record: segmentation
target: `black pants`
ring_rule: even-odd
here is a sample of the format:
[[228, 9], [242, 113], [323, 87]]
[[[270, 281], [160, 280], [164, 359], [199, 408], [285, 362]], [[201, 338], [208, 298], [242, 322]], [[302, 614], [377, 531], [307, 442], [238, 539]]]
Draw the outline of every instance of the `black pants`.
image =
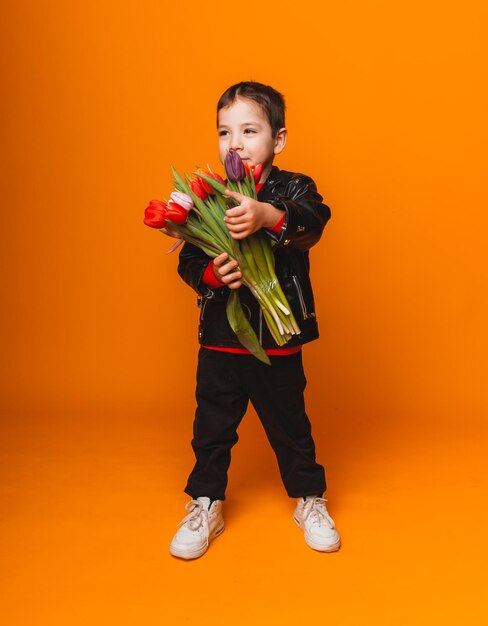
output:
[[196, 461], [184, 491], [193, 498], [201, 496], [224, 500], [232, 447], [238, 440], [237, 429], [245, 413], [250, 399], [262, 423], [269, 441], [276, 455], [282, 480], [288, 496], [295, 498], [310, 495], [322, 495], [326, 488], [324, 467], [315, 461], [315, 447], [311, 432], [311, 425], [306, 413], [303, 393], [307, 382], [304, 374], [301, 351], [291, 355], [270, 356], [271, 366], [264, 364], [251, 355], [226, 353], [200, 347], [198, 358], [196, 395], [197, 405], [193, 427], [193, 438], [191, 442]]

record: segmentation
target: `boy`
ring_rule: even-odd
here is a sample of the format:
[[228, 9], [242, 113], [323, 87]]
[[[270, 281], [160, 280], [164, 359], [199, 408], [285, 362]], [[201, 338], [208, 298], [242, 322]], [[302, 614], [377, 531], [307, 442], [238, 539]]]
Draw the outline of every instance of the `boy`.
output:
[[[197, 402], [192, 443], [196, 461], [184, 491], [192, 498], [186, 505], [188, 512], [170, 545], [170, 554], [185, 559], [197, 558], [207, 550], [210, 542], [224, 530], [222, 511], [232, 447], [238, 440], [237, 429], [250, 400], [254, 406], [276, 455], [282, 480], [289, 497], [297, 498], [294, 520], [303, 531], [306, 543], [316, 550], [330, 552], [340, 548], [340, 538], [322, 497], [326, 489], [324, 467], [316, 462], [310, 422], [306, 414], [303, 394], [306, 384], [302, 361], [301, 345], [319, 337], [309, 272], [309, 248], [319, 240], [331, 213], [310, 177], [282, 170], [273, 165], [274, 156], [282, 151], [286, 142], [284, 97], [271, 87], [253, 81], [239, 83], [228, 88], [217, 104], [217, 122], [219, 141], [219, 156], [222, 164], [229, 150], [234, 150], [250, 165], [264, 164], [258, 187], [258, 201], [231, 191], [225, 192], [240, 204], [226, 211], [225, 221], [232, 237], [239, 240], [262, 228], [277, 244], [274, 250], [277, 276], [302, 332], [279, 349], [263, 320], [259, 305], [249, 289], [243, 285], [236, 261], [229, 261], [225, 252], [213, 260], [195, 246], [186, 241], [180, 253], [178, 273], [197, 292], [200, 309], [199, 340], [196, 398]], [[238, 289], [242, 305], [272, 365], [264, 364], [242, 347], [226, 319], [226, 305], [229, 289]]]

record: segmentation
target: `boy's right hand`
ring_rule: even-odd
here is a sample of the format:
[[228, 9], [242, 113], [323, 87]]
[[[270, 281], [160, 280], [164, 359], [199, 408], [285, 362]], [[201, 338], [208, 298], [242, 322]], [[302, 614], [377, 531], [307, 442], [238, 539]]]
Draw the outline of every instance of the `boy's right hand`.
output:
[[213, 259], [213, 269], [215, 277], [231, 289], [238, 289], [242, 284], [242, 274], [239, 270], [235, 271], [238, 266], [238, 262], [235, 260], [228, 261], [229, 254], [225, 252]]

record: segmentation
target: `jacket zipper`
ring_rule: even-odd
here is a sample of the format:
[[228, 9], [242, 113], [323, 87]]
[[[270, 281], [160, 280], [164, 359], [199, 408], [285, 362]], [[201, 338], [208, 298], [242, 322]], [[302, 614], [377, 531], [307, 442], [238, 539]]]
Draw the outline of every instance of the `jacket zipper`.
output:
[[302, 291], [299, 283], [297, 277], [293, 274], [292, 279], [296, 287], [301, 307], [304, 320], [309, 318], [310, 317], [307, 311]]

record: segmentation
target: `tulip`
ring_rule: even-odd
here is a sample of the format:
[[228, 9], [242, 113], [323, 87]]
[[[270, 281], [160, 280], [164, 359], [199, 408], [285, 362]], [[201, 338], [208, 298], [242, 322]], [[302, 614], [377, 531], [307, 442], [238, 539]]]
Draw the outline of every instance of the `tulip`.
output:
[[[192, 172], [197, 175], [197, 179], [200, 184], [202, 179], [209, 184], [212, 189], [212, 194], [218, 193], [223, 194], [227, 188], [226, 183], [221, 176], [210, 171], [209, 172], [200, 170], [200, 173], [198, 177], [198, 172]], [[204, 199], [207, 197], [206, 195]]]
[[165, 215], [166, 219], [171, 220], [175, 224], [181, 224], [185, 223], [188, 217], [188, 210], [184, 207], [172, 201], [168, 202], [168, 208]]
[[170, 196], [175, 203], [189, 211], [194, 205], [193, 199], [187, 194], [177, 191], [173, 191]]
[[201, 183], [201, 179], [197, 178], [190, 183], [190, 186], [195, 195], [199, 198], [203, 200], [205, 200], [208, 196], [209, 195], [204, 188]]
[[255, 166], [244, 163], [244, 167], [246, 172], [247, 177], [248, 177], [252, 174], [253, 177], [256, 185], [258, 184], [261, 177], [263, 168], [263, 164], [262, 163]]
[[209, 174], [200, 168], [197, 168], [196, 175], [197, 173], [197, 179], [200, 184], [208, 195], [212, 195], [214, 193], [213, 189], [209, 183], [202, 178], [198, 176], [198, 173], [201, 172], [205, 174], [210, 175]]
[[213, 172], [211, 169], [209, 164], [207, 164], [207, 169], [201, 171], [207, 176], [212, 178], [219, 183], [224, 186], [226, 185], [226, 181], [218, 174]]
[[148, 207], [145, 209], [145, 213], [144, 224], [153, 228], [161, 229], [165, 227], [166, 223], [166, 215], [168, 208], [166, 204], [158, 200], [151, 200]]
[[263, 168], [263, 164], [261, 163], [260, 163], [253, 168], [253, 175], [256, 186], [258, 184], [262, 175]]
[[227, 153], [224, 162], [224, 166], [229, 180], [233, 182], [237, 182], [246, 178], [246, 174], [243, 162], [241, 158], [237, 152], [232, 150]]
[[218, 182], [225, 186], [225, 184], [226, 184], [224, 180], [219, 174], [209, 171], [204, 170], [203, 173], [212, 178]]

